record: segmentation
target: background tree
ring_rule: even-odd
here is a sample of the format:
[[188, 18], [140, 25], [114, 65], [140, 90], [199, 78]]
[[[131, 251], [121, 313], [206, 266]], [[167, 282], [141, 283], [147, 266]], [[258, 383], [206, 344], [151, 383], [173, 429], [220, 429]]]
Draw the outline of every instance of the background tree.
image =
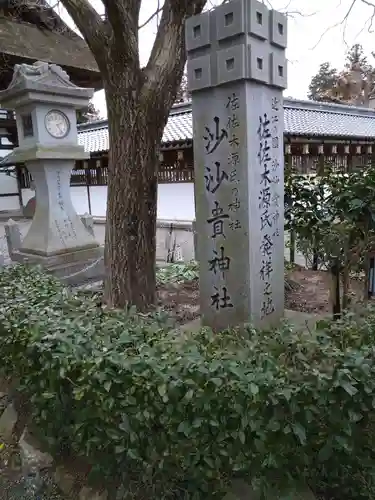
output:
[[176, 103], [181, 103], [192, 100], [191, 99], [191, 94], [188, 89], [188, 80], [186, 72], [184, 72], [177, 94], [176, 101]]
[[361, 68], [362, 68], [364, 72], [371, 70], [371, 65], [369, 65], [367, 57], [364, 53], [364, 50], [361, 44], [354, 44], [348, 51], [346, 55], [345, 66], [346, 69], [349, 70], [352, 68], [353, 64], [359, 64]]
[[[368, 61], [367, 57], [364, 52], [362, 45], [356, 43], [348, 50], [343, 70], [339, 72], [330, 66], [330, 63], [326, 62], [321, 65], [317, 74], [313, 77], [309, 86], [308, 98], [319, 101], [334, 102], [343, 102], [354, 103], [351, 93], [352, 88], [356, 94], [356, 89], [360, 90], [362, 94], [358, 95], [358, 100], [366, 103], [367, 98], [374, 94], [375, 69]], [[362, 83], [363, 88], [359, 89]], [[366, 92], [363, 90], [366, 85]]]
[[[357, 63], [361, 69], [362, 78], [367, 80], [369, 84], [369, 93], [371, 97], [374, 93], [375, 81], [375, 68], [372, 64], [368, 62], [368, 59], [361, 44], [355, 44], [349, 50], [346, 55], [345, 67], [348, 71]], [[373, 51], [370, 56], [375, 59], [375, 54]]]
[[309, 86], [308, 93], [308, 99], [317, 101], [321, 101], [332, 102], [333, 100], [331, 96], [329, 95], [329, 91], [334, 87], [337, 80], [337, 70], [331, 66], [330, 62], [325, 62], [320, 65], [318, 73], [313, 77]]
[[166, 0], [158, 9], [160, 20], [154, 44], [147, 64], [144, 68], [140, 68], [138, 29], [142, 0], [102, 0], [105, 12], [102, 18], [88, 0], [60, 0], [85, 39], [95, 58], [102, 76], [107, 104], [109, 133], [110, 137], [107, 214], [105, 251], [106, 274], [105, 299], [109, 306], [122, 307], [130, 302], [143, 311], [155, 300], [156, 222], [158, 152], [171, 106], [175, 101], [186, 64], [184, 23], [189, 16], [200, 13], [206, 4], [206, 0]]
[[99, 110], [97, 110], [92, 102], [90, 102], [88, 106], [86, 108], [79, 110], [77, 110], [77, 123], [87, 123], [93, 121], [98, 120], [101, 118]]

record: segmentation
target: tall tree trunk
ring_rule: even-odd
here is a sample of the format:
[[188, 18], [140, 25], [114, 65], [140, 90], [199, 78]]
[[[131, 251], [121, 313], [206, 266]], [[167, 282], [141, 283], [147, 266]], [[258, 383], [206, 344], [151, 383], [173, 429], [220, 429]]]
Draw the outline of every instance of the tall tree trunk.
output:
[[[105, 249], [106, 276], [105, 287], [105, 300], [108, 305], [114, 307], [124, 307], [128, 304], [134, 305], [142, 311], [155, 302], [156, 235], [157, 176], [159, 149], [165, 120], [151, 113], [147, 102], [143, 102], [137, 90], [117, 89], [107, 93], [108, 120], [110, 136], [107, 217]], [[129, 100], [129, 92], [133, 93]]]
[[163, 132], [171, 106], [175, 100], [186, 60], [185, 47], [185, 22], [188, 17], [202, 12], [207, 0], [165, 0], [160, 10], [161, 16], [154, 42], [147, 65], [140, 69], [138, 28], [142, 0], [101, 0], [106, 12], [103, 20], [89, 0], [61, 0], [64, 6], [83, 35], [98, 64], [106, 93], [110, 142], [105, 260], [107, 273], [105, 288], [105, 300], [109, 306], [122, 307], [129, 303], [144, 311], [155, 300], [155, 281], [157, 174], [158, 155]]

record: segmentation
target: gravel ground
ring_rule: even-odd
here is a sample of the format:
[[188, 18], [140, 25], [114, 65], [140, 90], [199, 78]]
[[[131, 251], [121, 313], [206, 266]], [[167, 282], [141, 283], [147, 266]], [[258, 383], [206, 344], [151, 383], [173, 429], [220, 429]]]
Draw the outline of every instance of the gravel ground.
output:
[[19, 448], [16, 443], [8, 444], [0, 443], [0, 500], [68, 500], [60, 492], [48, 471], [44, 472], [36, 476], [32, 471], [23, 469]]
[[66, 497], [62, 496], [57, 487], [49, 475], [45, 474], [36, 479], [32, 477], [28, 477], [19, 472], [1, 470], [0, 481], [0, 500], [66, 500]]

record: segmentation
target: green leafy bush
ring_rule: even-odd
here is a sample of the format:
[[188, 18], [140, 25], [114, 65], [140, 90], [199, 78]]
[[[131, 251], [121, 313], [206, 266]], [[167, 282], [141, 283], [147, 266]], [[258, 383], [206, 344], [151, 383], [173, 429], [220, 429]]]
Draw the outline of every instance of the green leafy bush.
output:
[[156, 275], [158, 285], [162, 285], [172, 283], [177, 284], [198, 279], [199, 275], [198, 264], [194, 261], [187, 264], [183, 263], [168, 264], [170, 265], [159, 268]]
[[375, 247], [375, 170], [372, 164], [345, 174], [326, 164], [323, 175], [302, 175], [288, 170], [285, 181], [285, 197], [286, 201], [285, 220], [285, 229], [292, 232], [296, 241], [296, 246], [311, 264], [324, 264], [338, 280], [339, 275], [342, 279], [342, 309], [348, 309], [351, 301], [350, 292], [350, 277], [353, 273], [365, 276], [363, 299], [367, 300], [370, 263], [369, 254]]
[[130, 481], [137, 476], [139, 491], [153, 491], [138, 498], [183, 498], [181, 491], [192, 492], [191, 498], [211, 498], [220, 492], [232, 477], [254, 478], [261, 485], [277, 483], [286, 487], [296, 480], [304, 480], [321, 489], [339, 488], [339, 499], [373, 499], [373, 471], [375, 384], [374, 349], [375, 314], [370, 311], [359, 318], [348, 317], [334, 324], [325, 323], [317, 333], [295, 333], [286, 326], [274, 332], [258, 332], [248, 327], [247, 341], [234, 331], [215, 335], [206, 329], [177, 336], [158, 317], [138, 315], [133, 311], [122, 312], [106, 311], [84, 297], [69, 294], [60, 283], [36, 269], [18, 266], [0, 271], [0, 341], [1, 371], [21, 379], [20, 390], [32, 400], [33, 418], [52, 446], [69, 447], [100, 468], [100, 472]]

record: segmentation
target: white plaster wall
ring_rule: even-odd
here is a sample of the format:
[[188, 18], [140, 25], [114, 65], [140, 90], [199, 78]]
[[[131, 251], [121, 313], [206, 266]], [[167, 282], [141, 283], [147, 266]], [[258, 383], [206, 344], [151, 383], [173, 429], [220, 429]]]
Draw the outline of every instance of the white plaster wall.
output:
[[[5, 174], [4, 172], [0, 172], [0, 194], [11, 194], [18, 193], [18, 188], [17, 179], [15, 178], [15, 174], [9, 175]], [[0, 211], [5, 211], [20, 210], [20, 204], [18, 195], [16, 196], [0, 196]]]
[[[89, 207], [87, 191], [87, 187], [77, 186], [71, 186], [71, 197], [73, 205], [76, 211], [80, 215], [82, 215], [89, 212]], [[92, 215], [97, 215], [96, 213]]]
[[194, 183], [173, 183], [169, 184], [158, 184], [158, 202], [157, 217], [158, 219], [191, 221], [195, 219]]
[[[91, 186], [90, 189], [91, 208], [93, 216], [102, 217], [106, 217], [107, 197], [107, 186]], [[77, 212], [80, 214], [82, 212]]]
[[[18, 193], [18, 185], [17, 180], [14, 173], [10, 175], [5, 174], [4, 172], [0, 172], [0, 194]], [[8, 197], [0, 197], [0, 211], [5, 211], [20, 210], [20, 202], [18, 196], [10, 196]], [[8, 146], [9, 144], [10, 148], [8, 149], [0, 150], [0, 159], [11, 153], [13, 149], [12, 144], [7, 137], [2, 137], [1, 141], [2, 145]], [[0, 135], [6, 133], [6, 130], [0, 128]]]
[[3, 194], [14, 193], [18, 193], [18, 186], [17, 182], [16, 173], [14, 172], [10, 172], [9, 175], [4, 172], [0, 172], [0, 193]]
[[35, 195], [35, 191], [29, 188], [27, 188], [21, 190], [23, 206], [25, 207], [30, 199]]
[[[183, 220], [190, 221], [195, 218], [194, 187], [194, 183], [176, 183], [174, 184], [159, 184], [158, 189], [158, 207], [157, 218], [168, 220]], [[90, 186], [90, 194], [92, 215], [98, 217], [106, 217], [107, 193], [107, 186]], [[73, 204], [78, 214], [83, 214], [89, 211], [87, 196], [87, 188], [84, 186], [71, 186], [71, 193]]]
[[[91, 207], [92, 215], [98, 217], [105, 217], [106, 213], [107, 197], [107, 186], [90, 186], [89, 189], [90, 193]], [[71, 196], [73, 204], [78, 214], [81, 215], [85, 213], [89, 213], [88, 191], [86, 186], [71, 186]]]
[[162, 223], [165, 221], [157, 220], [156, 243], [156, 261], [166, 261], [169, 253], [175, 251], [175, 260], [181, 260], [188, 262], [194, 259], [194, 238], [192, 230], [192, 223], [182, 224], [177, 223], [169, 224]]

